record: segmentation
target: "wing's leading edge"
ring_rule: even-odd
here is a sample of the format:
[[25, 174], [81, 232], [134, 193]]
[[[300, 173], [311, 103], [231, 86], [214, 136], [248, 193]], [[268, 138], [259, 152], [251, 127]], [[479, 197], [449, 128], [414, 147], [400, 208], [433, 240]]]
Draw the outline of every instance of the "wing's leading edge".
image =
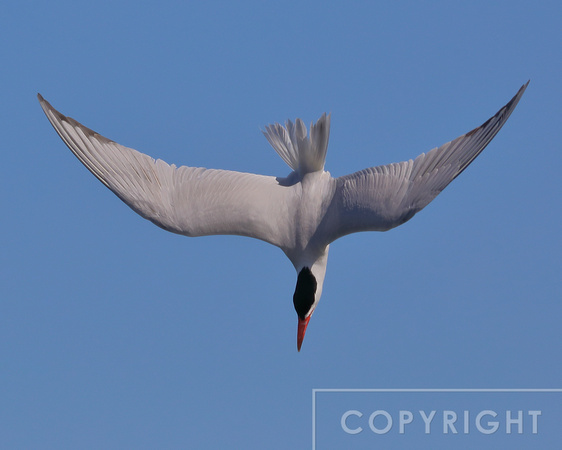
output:
[[337, 179], [337, 189], [334, 197], [330, 220], [331, 228], [328, 232], [330, 241], [353, 232], [366, 231], [384, 231], [404, 223], [426, 206], [480, 154], [505, 123], [521, 98], [529, 82], [527, 82], [510, 101], [485, 123], [471, 131], [424, 154], [419, 155], [415, 160], [369, 168]]
[[224, 234], [239, 235], [257, 238], [278, 246], [283, 246], [285, 235], [282, 225], [287, 222], [279, 219], [287, 217], [287, 209], [292, 193], [290, 187], [281, 186], [275, 177], [230, 171], [170, 165], [108, 139], [55, 110], [48, 102], [38, 95], [40, 103], [47, 117], [61, 138], [82, 163], [106, 186], [137, 213], [168, 231], [189, 236]]

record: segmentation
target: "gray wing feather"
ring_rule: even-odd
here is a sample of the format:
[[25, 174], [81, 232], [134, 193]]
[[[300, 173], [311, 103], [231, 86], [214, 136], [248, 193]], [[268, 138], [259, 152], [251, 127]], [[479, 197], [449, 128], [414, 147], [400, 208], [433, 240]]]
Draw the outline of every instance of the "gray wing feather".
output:
[[510, 101], [491, 118], [479, 127], [439, 147], [419, 156], [414, 160], [369, 168], [337, 179], [337, 189], [333, 200], [331, 240], [353, 232], [364, 231], [384, 231], [404, 223], [428, 204], [478, 156], [503, 126], [518, 103], [528, 84], [528, 81]]
[[287, 204], [292, 193], [290, 188], [280, 185], [275, 177], [229, 171], [170, 165], [161, 160], [156, 160], [133, 149], [125, 147], [100, 135], [71, 118], [64, 116], [38, 95], [42, 107], [47, 117], [61, 138], [82, 163], [106, 186], [137, 213], [168, 231], [189, 236], [220, 234], [240, 235], [257, 238], [282, 247], [284, 236], [281, 217], [287, 217]]

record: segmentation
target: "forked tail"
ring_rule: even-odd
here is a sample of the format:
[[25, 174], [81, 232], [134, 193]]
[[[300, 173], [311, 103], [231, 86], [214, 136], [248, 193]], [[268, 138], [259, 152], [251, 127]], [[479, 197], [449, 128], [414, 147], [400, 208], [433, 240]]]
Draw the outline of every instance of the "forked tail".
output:
[[315, 124], [311, 124], [309, 137], [307, 134], [307, 129], [302, 120], [297, 118], [294, 123], [288, 119], [285, 127], [278, 123], [267, 126], [263, 133], [275, 150], [288, 165], [302, 176], [307, 173], [316, 171], [323, 170], [325, 161], [329, 137], [330, 121], [330, 114], [326, 115], [325, 112]]

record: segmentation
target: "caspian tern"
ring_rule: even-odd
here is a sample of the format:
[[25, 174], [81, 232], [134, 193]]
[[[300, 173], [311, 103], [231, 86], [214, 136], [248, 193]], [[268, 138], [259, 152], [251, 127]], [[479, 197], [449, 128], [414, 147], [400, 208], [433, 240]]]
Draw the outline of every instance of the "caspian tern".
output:
[[108, 139], [55, 110], [39, 93], [38, 98], [45, 114], [61, 138], [78, 159], [106, 186], [137, 213], [165, 230], [192, 237], [218, 234], [246, 236], [259, 239], [279, 247], [291, 261], [298, 274], [293, 301], [298, 317], [297, 348], [300, 352], [307, 326], [321, 296], [330, 242], [348, 234], [363, 231], [386, 231], [406, 222], [427, 205], [479, 155], [508, 119], [527, 87], [528, 81], [509, 102], [481, 126], [412, 160], [369, 168], [334, 179], [324, 168], [329, 136], [330, 116], [325, 114], [308, 131], [302, 120], [287, 121], [285, 127], [277, 123], [266, 127], [264, 136], [293, 171], [285, 178], [230, 171], [170, 165]]

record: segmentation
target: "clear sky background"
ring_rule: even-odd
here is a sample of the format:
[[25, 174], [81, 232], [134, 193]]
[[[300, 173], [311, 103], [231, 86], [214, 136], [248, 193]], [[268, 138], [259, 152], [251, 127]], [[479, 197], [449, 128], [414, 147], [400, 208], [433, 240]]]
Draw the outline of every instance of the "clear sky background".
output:
[[[0, 278], [0, 447], [13, 449], [188, 448], [309, 448], [311, 439], [311, 392], [313, 388], [484, 387], [562, 388], [561, 157], [562, 8], [558, 1], [386, 2], [142, 1], [22, 1], [4, 3], [0, 20], [2, 151], [2, 202]], [[188, 238], [167, 233], [136, 215], [91, 175], [64, 146], [44, 116], [35, 97], [38, 91], [58, 109], [113, 140], [171, 163], [285, 176], [290, 171], [260, 133], [266, 124], [300, 116], [308, 124], [325, 112], [332, 112], [332, 129], [326, 167], [336, 177], [371, 166], [406, 160], [465, 133], [494, 115], [529, 78], [531, 83], [511, 118], [483, 154], [426, 209], [405, 225], [386, 233], [364, 233], [345, 237], [331, 246], [323, 297], [311, 321], [301, 353], [296, 352], [297, 317], [291, 302], [297, 274], [281, 250], [258, 241], [237, 237]]]

